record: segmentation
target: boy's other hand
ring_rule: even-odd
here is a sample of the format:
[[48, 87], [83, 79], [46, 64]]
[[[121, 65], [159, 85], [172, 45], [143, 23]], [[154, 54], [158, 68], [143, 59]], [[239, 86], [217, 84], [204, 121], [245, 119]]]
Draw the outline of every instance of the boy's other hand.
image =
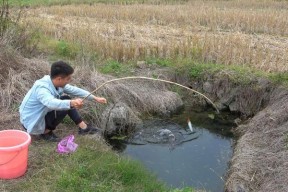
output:
[[107, 100], [105, 98], [101, 97], [94, 97], [95, 100], [100, 103], [105, 104], [107, 103]]
[[83, 100], [79, 98], [75, 98], [77, 99], [72, 99], [70, 102], [70, 106], [75, 108], [78, 109], [82, 107], [83, 105]]

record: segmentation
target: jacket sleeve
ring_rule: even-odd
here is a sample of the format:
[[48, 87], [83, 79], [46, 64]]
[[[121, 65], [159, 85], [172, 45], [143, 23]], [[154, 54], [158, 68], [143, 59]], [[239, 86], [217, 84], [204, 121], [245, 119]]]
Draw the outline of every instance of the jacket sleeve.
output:
[[45, 106], [50, 109], [53, 110], [65, 110], [70, 109], [70, 100], [62, 100], [55, 98], [47, 88], [43, 87], [38, 87], [36, 90], [37, 99]]
[[[64, 88], [64, 93], [74, 96], [79, 97], [83, 97], [83, 98], [89, 95], [91, 93], [83, 89], [79, 88], [75, 86], [73, 86], [69, 84], [67, 84]], [[88, 99], [93, 100], [94, 98], [93, 94], [92, 96], [91, 94], [88, 98]]]

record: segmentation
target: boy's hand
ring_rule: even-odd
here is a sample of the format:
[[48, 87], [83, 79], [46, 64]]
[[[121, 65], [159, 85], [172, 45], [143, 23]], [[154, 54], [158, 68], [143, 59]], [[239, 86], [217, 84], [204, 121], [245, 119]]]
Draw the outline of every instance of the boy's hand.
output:
[[107, 100], [105, 98], [101, 97], [94, 97], [95, 100], [100, 103], [106, 104], [107, 102]]
[[82, 107], [83, 105], [83, 100], [79, 98], [75, 98], [77, 99], [72, 99], [70, 102], [70, 106], [75, 108], [78, 109]]

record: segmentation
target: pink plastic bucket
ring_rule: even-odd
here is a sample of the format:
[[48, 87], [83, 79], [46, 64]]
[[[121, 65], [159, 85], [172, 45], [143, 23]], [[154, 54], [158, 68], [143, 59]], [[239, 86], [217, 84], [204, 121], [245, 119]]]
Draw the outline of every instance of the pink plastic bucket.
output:
[[3, 130], [5, 131], [0, 131], [0, 179], [11, 179], [19, 177], [25, 174], [26, 170], [27, 170], [28, 152], [28, 147], [31, 142], [31, 138], [29, 134], [23, 131], [17, 130]]

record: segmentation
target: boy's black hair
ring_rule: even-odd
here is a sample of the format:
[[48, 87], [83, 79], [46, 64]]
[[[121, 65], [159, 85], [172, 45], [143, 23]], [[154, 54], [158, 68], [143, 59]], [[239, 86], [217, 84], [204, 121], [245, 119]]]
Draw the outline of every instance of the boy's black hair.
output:
[[63, 61], [56, 61], [58, 62], [54, 62], [51, 67], [50, 75], [52, 79], [58, 77], [58, 76], [65, 77], [69, 76], [69, 75], [73, 74], [74, 70], [69, 64]]

